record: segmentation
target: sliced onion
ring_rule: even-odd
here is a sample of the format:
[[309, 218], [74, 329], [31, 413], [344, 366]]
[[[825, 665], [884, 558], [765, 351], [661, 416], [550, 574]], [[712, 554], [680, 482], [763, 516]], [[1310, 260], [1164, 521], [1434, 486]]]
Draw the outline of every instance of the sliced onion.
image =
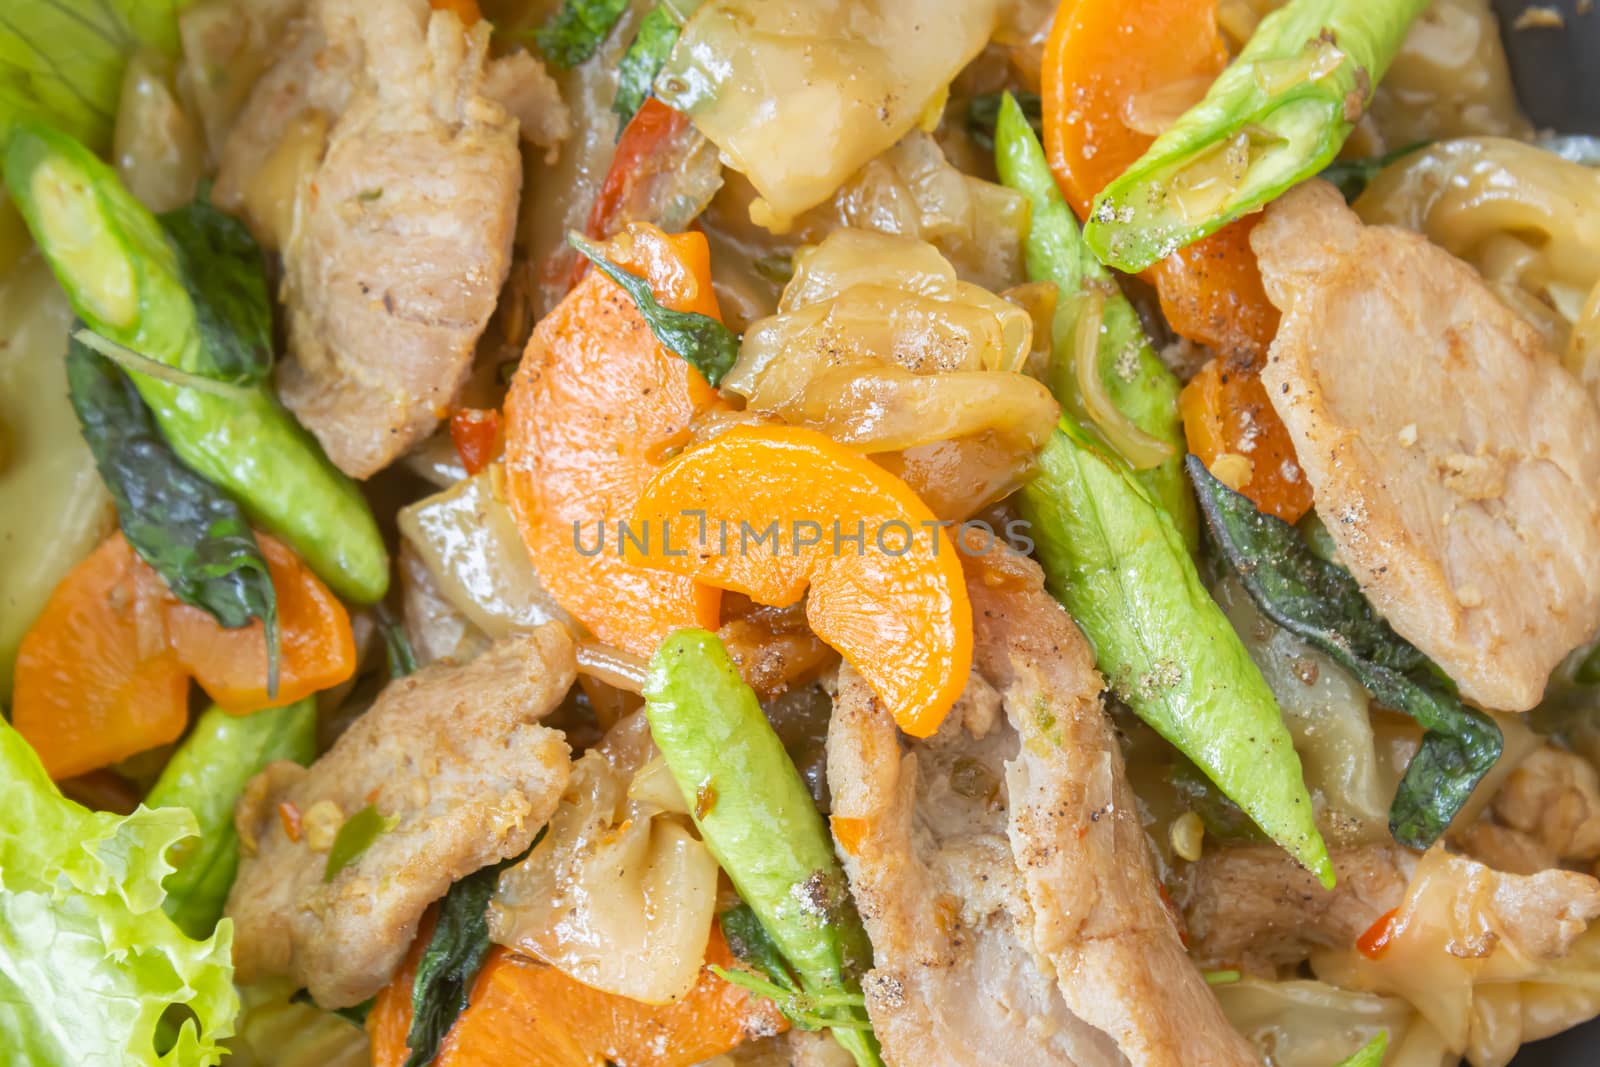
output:
[[648, 672], [647, 664], [643, 659], [609, 645], [593, 641], [584, 641], [577, 646], [576, 654], [578, 671], [617, 689], [634, 693], [642, 693]]

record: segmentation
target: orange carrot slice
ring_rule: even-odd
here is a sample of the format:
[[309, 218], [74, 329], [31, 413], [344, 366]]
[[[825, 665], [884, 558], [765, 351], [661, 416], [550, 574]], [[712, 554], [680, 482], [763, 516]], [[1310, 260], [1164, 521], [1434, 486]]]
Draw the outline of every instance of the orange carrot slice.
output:
[[166, 587], [117, 532], [104, 542], [57, 586], [43, 612], [22, 640], [17, 659], [13, 697], [13, 724], [32, 745], [52, 779], [76, 776], [176, 739], [187, 722], [188, 677], [168, 643], [163, 608]]
[[280, 644], [280, 669], [277, 695], [268, 697], [264, 625], [259, 620], [239, 629], [225, 629], [205, 610], [184, 603], [169, 594], [166, 600], [166, 621], [174, 651], [182, 665], [217, 704], [235, 715], [285, 705], [349, 680], [356, 668], [356, 652], [350, 618], [343, 604], [291, 549], [276, 539], [258, 532], [256, 537], [267, 562], [276, 593]]
[[[751, 1035], [779, 1033], [787, 1026], [770, 1004], [704, 970], [695, 986], [683, 999], [667, 1005], [649, 1005], [586, 987], [555, 968], [494, 948], [477, 980], [468, 1005], [446, 1036], [434, 1061], [436, 1067], [602, 1067], [608, 1061], [622, 1067], [686, 1067], [731, 1050]], [[407, 1056], [406, 1039], [410, 1024], [412, 983], [418, 954], [428, 935], [426, 924], [404, 968], [379, 995], [367, 1019], [373, 1067], [398, 1067]], [[706, 961], [730, 969], [737, 965], [718, 928], [713, 928]]]
[[[1254, 373], [1229, 371], [1222, 361], [1213, 359], [1186, 386], [1178, 399], [1189, 449], [1215, 473], [1252, 500], [1262, 510], [1291, 523], [1302, 517], [1313, 504], [1311, 488], [1298, 464], [1288, 431], [1277, 417], [1259, 377]], [[1217, 460], [1230, 454], [1249, 462], [1240, 470], [1224, 473]]]
[[[538, 574], [555, 600], [602, 641], [641, 656], [649, 656], [665, 635], [680, 627], [716, 628], [720, 592], [689, 578], [640, 567], [619, 557], [616, 542], [638, 496], [670, 451], [685, 444], [693, 419], [722, 402], [697, 370], [658, 343], [630, 297], [598, 271], [590, 273], [535, 329], [504, 406], [509, 501]], [[607, 255], [623, 268], [648, 279], [660, 304], [717, 317], [705, 237], [694, 233], [672, 236], [638, 223], [607, 247]]]
[[805, 614], [812, 630], [858, 670], [907, 734], [931, 736], [964, 688], [972, 653], [972, 621], [960, 560], [937, 519], [907, 485], [861, 455], [815, 431], [795, 427], [741, 426], [679, 456], [640, 494], [634, 522], [653, 537], [648, 545], [623, 544], [626, 558], [746, 594], [755, 602], [780, 607], [797, 602], [809, 588]]

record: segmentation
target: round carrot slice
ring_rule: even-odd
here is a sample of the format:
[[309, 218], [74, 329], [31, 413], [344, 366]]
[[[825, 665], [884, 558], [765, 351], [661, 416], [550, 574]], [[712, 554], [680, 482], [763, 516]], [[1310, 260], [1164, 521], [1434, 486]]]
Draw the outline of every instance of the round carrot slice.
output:
[[971, 661], [972, 623], [960, 559], [935, 516], [906, 484], [857, 453], [814, 431], [793, 427], [743, 425], [677, 457], [640, 494], [634, 524], [653, 539], [646, 545], [624, 544], [628, 559], [746, 594], [759, 603], [781, 607], [798, 601], [807, 591], [806, 616], [811, 629], [857, 669], [907, 733], [924, 738], [934, 732], [964, 688]]
[[162, 608], [166, 588], [118, 532], [104, 542], [57, 586], [39, 619], [23, 638], [17, 658], [13, 698], [13, 723], [34, 748], [52, 779], [79, 775], [176, 739], [186, 726], [188, 677], [168, 643]]
[[275, 696], [268, 697], [265, 629], [259, 620], [239, 629], [225, 629], [205, 610], [184, 603], [169, 594], [165, 597], [166, 623], [177, 659], [216, 703], [234, 715], [285, 705], [348, 680], [356, 669], [355, 643], [348, 612], [340, 601], [291, 549], [271, 536], [256, 533], [276, 592], [280, 648], [279, 686]]
[[[720, 592], [686, 577], [640, 567], [621, 558], [617, 543], [639, 493], [661, 467], [667, 453], [686, 442], [693, 419], [722, 403], [716, 392], [687, 362], [659, 344], [627, 293], [599, 271], [593, 271], [536, 327], [507, 397], [505, 425], [509, 499], [536, 571], [555, 600], [603, 642], [648, 657], [666, 634], [683, 627], [716, 628]], [[695, 233], [669, 236], [648, 225], [633, 225], [605, 251], [620, 267], [648, 279], [657, 300], [666, 307], [718, 317], [705, 238]]]

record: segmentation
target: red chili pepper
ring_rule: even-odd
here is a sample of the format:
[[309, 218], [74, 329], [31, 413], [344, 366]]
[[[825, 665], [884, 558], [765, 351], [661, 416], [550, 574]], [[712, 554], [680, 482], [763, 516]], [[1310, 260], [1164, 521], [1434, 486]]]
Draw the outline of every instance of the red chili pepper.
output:
[[503, 446], [500, 414], [497, 410], [464, 408], [458, 410], [451, 416], [449, 425], [452, 441], [469, 474], [477, 474], [491, 463], [499, 454]]
[[[611, 165], [594, 201], [584, 232], [590, 239], [605, 240], [614, 234], [623, 205], [628, 201], [635, 184], [649, 173], [646, 164], [663, 146], [682, 134], [689, 125], [688, 117], [652, 97], [647, 98], [622, 132], [615, 149]], [[570, 290], [582, 279], [589, 266], [588, 259], [575, 254], [565, 288]]]
[[1387, 911], [1381, 916], [1357, 939], [1356, 946], [1359, 952], [1369, 959], [1377, 960], [1386, 950], [1397, 932], [1397, 924], [1398, 908]]

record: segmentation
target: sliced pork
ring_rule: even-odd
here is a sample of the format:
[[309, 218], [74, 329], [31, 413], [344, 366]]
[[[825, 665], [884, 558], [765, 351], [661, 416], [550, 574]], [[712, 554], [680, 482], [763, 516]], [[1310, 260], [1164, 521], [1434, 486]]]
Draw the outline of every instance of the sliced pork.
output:
[[507, 275], [522, 177], [518, 128], [548, 145], [567, 133], [567, 119], [553, 84], [535, 59], [520, 53], [488, 61], [489, 23], [467, 29], [452, 12], [432, 12], [425, 0], [315, 0], [284, 46], [283, 58], [259, 81], [224, 148], [215, 196], [223, 206], [243, 212], [267, 243], [280, 247], [284, 262], [283, 298], [288, 314], [289, 353], [279, 372], [279, 395], [343, 471], [367, 478], [421, 441], [437, 426], [469, 372], [476, 343], [487, 324]]
[[[377, 993], [399, 966], [425, 909], [463, 875], [526, 850], [557, 805], [570, 771], [568, 747], [560, 733], [538, 724], [560, 701], [575, 679], [575, 652], [565, 628], [553, 622], [528, 635], [505, 639], [466, 665], [436, 664], [389, 685], [375, 702], [310, 769], [290, 763], [274, 763], [250, 783], [235, 814], [244, 856], [226, 908], [235, 923], [234, 961], [240, 983], [277, 975], [290, 976], [327, 1009], [354, 1005]], [[388, 826], [329, 879], [329, 851], [341, 825], [370, 805]]]
[[1449, 672], [1464, 696], [1496, 710], [1526, 710], [1538, 702], [1556, 663], [1600, 627], [1600, 411], [1533, 328], [1495, 295], [1472, 268], [1417, 234], [1385, 226], [1365, 227], [1332, 186], [1315, 180], [1275, 201], [1251, 236], [1269, 296], [1284, 316], [1261, 378], [1292, 439], [1340, 558], [1391, 625]]
[[1160, 890], [1112, 728], [1099, 703], [1103, 684], [1084, 640], [1067, 615], [1044, 592], [1036, 565], [1008, 555], [968, 567], [977, 641], [976, 670], [966, 695], [935, 738], [903, 746], [890, 719], [850, 668], [841, 668], [828, 750], [835, 830], [854, 894], [873, 943], [875, 966], [866, 983], [869, 1013], [891, 1061], [916, 1064], [1017, 1063], [1255, 1064], [1255, 1053], [1230, 1026], [1185, 952]]

